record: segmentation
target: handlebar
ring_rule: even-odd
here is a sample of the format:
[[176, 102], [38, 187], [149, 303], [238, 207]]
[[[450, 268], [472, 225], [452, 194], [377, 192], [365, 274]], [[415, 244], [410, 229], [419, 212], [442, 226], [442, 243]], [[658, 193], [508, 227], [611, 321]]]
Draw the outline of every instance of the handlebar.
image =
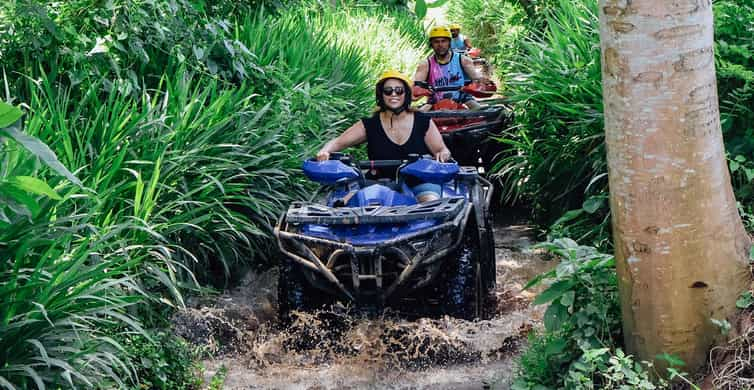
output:
[[408, 161], [406, 160], [370, 160], [368, 161], [360, 161], [356, 163], [357, 167], [360, 169], [385, 168], [398, 167]]
[[[423, 158], [432, 159], [432, 156], [428, 155], [421, 156], [417, 154], [410, 154], [407, 159], [401, 160], [378, 160], [352, 161], [351, 156], [343, 153], [336, 152], [330, 154], [330, 160], [338, 160], [348, 165], [352, 165], [360, 169], [385, 168], [399, 167], [402, 165], [416, 161]], [[451, 159], [450, 161], [455, 161]]]
[[466, 84], [462, 86], [450, 86], [438, 87], [432, 86], [425, 82], [417, 81], [414, 84], [418, 87], [426, 89], [433, 93], [444, 92], [452, 92], [464, 90], [464, 91], [469, 92], [473, 91], [477, 88], [484, 87], [484, 85], [472, 82]]

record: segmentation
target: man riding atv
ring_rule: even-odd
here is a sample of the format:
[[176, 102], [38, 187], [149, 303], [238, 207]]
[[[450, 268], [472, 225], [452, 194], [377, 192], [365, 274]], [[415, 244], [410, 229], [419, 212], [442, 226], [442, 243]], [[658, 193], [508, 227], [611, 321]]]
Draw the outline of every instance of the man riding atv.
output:
[[[467, 79], [482, 84], [491, 84], [490, 80], [481, 75], [470, 58], [456, 53], [451, 50], [451, 43], [452, 35], [448, 27], [434, 27], [429, 34], [429, 41], [434, 53], [427, 60], [419, 63], [414, 78], [415, 82], [425, 82], [432, 87], [458, 87], [459, 89], [465, 85]], [[458, 90], [450, 93], [453, 101], [465, 105], [472, 110], [479, 110], [482, 106], [469, 94]], [[430, 96], [428, 103], [419, 108], [420, 111], [427, 111], [431, 109], [433, 103], [444, 98], [448, 92], [438, 92]]]
[[449, 27], [452, 36], [451, 43], [451, 49], [456, 52], [464, 52], [471, 49], [472, 47], [471, 41], [466, 37], [460, 33], [461, 27], [459, 24], [450, 24]]

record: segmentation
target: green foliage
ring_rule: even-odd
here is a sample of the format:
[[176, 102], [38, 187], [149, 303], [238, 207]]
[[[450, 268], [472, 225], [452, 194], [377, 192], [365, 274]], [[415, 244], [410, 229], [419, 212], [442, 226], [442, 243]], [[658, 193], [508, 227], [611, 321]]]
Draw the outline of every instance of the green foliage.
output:
[[[518, 390], [560, 389], [666, 389], [671, 385], [656, 372], [652, 362], [638, 362], [622, 351], [622, 331], [614, 259], [611, 255], [600, 254], [594, 247], [581, 246], [569, 239], [558, 239], [538, 246], [560, 256], [560, 262], [555, 269], [539, 275], [529, 282], [524, 288], [530, 288], [546, 282], [549, 286], [535, 298], [533, 304], [549, 304], [544, 316], [545, 329], [539, 334], [534, 332], [529, 335], [529, 348], [520, 356], [518, 374], [513, 387]], [[668, 363], [667, 378], [672, 381], [676, 379], [696, 388], [680, 368], [685, 362], [666, 353], [656, 357]], [[713, 321], [724, 332], [731, 327], [726, 321]], [[740, 297], [739, 301], [745, 303], [751, 294]]]
[[99, 3], [88, 0], [78, 0], [59, 2], [32, 0], [15, 0], [0, 4], [0, 30], [12, 32], [0, 38], [0, 57], [5, 65], [29, 76], [37, 76], [39, 72], [59, 74], [66, 84], [73, 86], [104, 79], [102, 86], [105, 90], [116, 89], [121, 93], [135, 93], [143, 87], [149, 88], [158, 81], [165, 68], [182, 64], [196, 72], [205, 72], [229, 80], [245, 79], [255, 67], [252, 53], [237, 40], [233, 38], [232, 21], [227, 19], [229, 15], [211, 16], [188, 0], [138, 2], [118, 0]]
[[[728, 152], [733, 156], [742, 155], [746, 156], [751, 160], [754, 155], [754, 128], [752, 124], [754, 120], [754, 64], [752, 53], [754, 47], [754, 4], [751, 0], [741, 1], [721, 0], [714, 3], [715, 23], [715, 45], [718, 88], [722, 126]], [[746, 194], [736, 194], [745, 196], [748, 203], [754, 196], [748, 188]]]
[[577, 352], [566, 347], [567, 341], [562, 336], [546, 332], [542, 334], [531, 333], [528, 338], [528, 346], [526, 350], [519, 358], [517, 376], [512, 388], [516, 390], [539, 390], [559, 388], [559, 384], [563, 381], [563, 375], [568, 369], [569, 363], [579, 358]]
[[754, 305], [754, 296], [751, 291], [744, 291], [737, 300], [736, 302], [736, 306], [740, 309], [745, 309], [749, 308], [753, 303]]
[[[8, 72], [3, 73], [5, 100], [20, 102], [27, 111], [22, 132], [17, 109], [1, 106], [0, 120], [13, 126], [0, 130], [0, 297], [0, 383], [5, 387], [30, 388], [41, 382], [60, 387], [128, 387], [177, 388], [193, 386], [191, 356], [182, 343], [160, 333], [143, 332], [141, 324], [164, 326], [166, 308], [183, 306], [183, 295], [205, 280], [224, 284], [237, 268], [262, 265], [275, 255], [271, 228], [290, 201], [309, 195], [312, 186], [300, 177], [300, 162], [323, 142], [372, 109], [374, 79], [387, 65], [407, 71], [426, 49], [422, 26], [414, 16], [394, 7], [374, 6], [342, 9], [314, 2], [273, 10], [253, 10], [255, 2], [162, 1], [52, 2], [21, 0], [0, 3], [0, 57]], [[213, 386], [222, 387], [223, 375], [218, 375]], [[129, 336], [113, 337], [115, 331], [127, 331]], [[379, 44], [371, 45], [372, 35], [380, 37]], [[400, 48], [401, 57], [390, 54]]]
[[[604, 389], [608, 390], [641, 389], [651, 390], [652, 389], [665, 388], [668, 384], [662, 381], [656, 386], [651, 380], [650, 375], [646, 368], [634, 360], [631, 355], [626, 355], [620, 348], [611, 353], [609, 348], [585, 349], [579, 359], [571, 364], [565, 379], [564, 388], [569, 389]], [[651, 363], [643, 363], [651, 367]]]
[[[562, 257], [556, 268], [535, 278], [525, 287], [529, 288], [545, 282], [549, 282], [549, 287], [536, 297], [534, 304], [550, 304], [547, 310], [545, 325], [548, 332], [565, 332], [579, 345], [594, 347], [603, 346], [604, 340], [613, 340], [620, 331], [620, 312], [618, 303], [617, 277], [614, 271], [614, 259], [612, 255], [601, 254], [591, 247], [580, 246], [570, 239], [558, 239], [554, 241], [536, 245]], [[548, 312], [551, 319], [548, 325]]]
[[[608, 351], [616, 347], [621, 334], [620, 309], [618, 301], [617, 278], [614, 269], [614, 258], [610, 255], [601, 254], [591, 247], [580, 246], [570, 239], [557, 239], [537, 246], [558, 255], [561, 261], [556, 268], [537, 277], [528, 283], [524, 288], [530, 288], [547, 282], [549, 286], [536, 297], [534, 304], [549, 304], [544, 317], [544, 335], [530, 337], [531, 346], [520, 359], [519, 386], [529, 386], [540, 385], [558, 389], [565, 384], [566, 372], [573, 371], [574, 378], [593, 378], [585, 373], [597, 370], [606, 375], [610, 375], [608, 368], [613, 366], [609, 356], [605, 355], [603, 365], [598, 367], [595, 355], [584, 356], [602, 348]], [[625, 363], [619, 359], [614, 363], [619, 366]], [[580, 358], [583, 365], [573, 366]]]
[[[500, 140], [508, 150], [501, 154], [494, 170], [504, 191], [504, 199], [509, 202], [521, 201], [532, 206], [535, 219], [542, 224], [550, 226], [548, 238], [571, 237], [604, 249], [610, 246], [609, 212], [603, 129], [598, 19], [594, 1], [469, 0], [455, 3], [451, 9], [452, 17], [461, 22], [471, 37], [491, 57], [515, 109], [514, 124]], [[716, 57], [719, 97], [724, 138], [731, 157], [731, 170], [736, 197], [742, 204], [742, 211], [752, 214], [754, 167], [754, 132], [751, 125], [754, 121], [754, 83], [754, 60], [752, 56], [754, 20], [754, 1], [715, 1]]]
[[[482, 49], [483, 56], [492, 62], [498, 74], [506, 74], [511, 71], [511, 58], [513, 54], [519, 52], [521, 42], [525, 37], [529, 28], [525, 11], [516, 0], [452, 0], [448, 10], [449, 19], [458, 23], [462, 26], [462, 33], [469, 38], [474, 46]], [[507, 79], [501, 77], [502, 88], [508, 83]]]
[[223, 365], [212, 377], [208, 386], [210, 390], [220, 390], [224, 389], [224, 384], [228, 370], [226, 366]]
[[138, 334], [122, 334], [116, 338], [124, 348], [126, 354], [131, 357], [131, 361], [135, 369], [136, 379], [133, 389], [164, 389], [187, 390], [200, 388], [202, 380], [199, 376], [200, 368], [196, 361], [198, 357], [195, 351], [183, 340], [162, 331], [148, 332], [149, 338]]
[[418, 18], [422, 19], [426, 16], [428, 8], [435, 8], [443, 6], [449, 0], [436, 0], [433, 2], [429, 3], [424, 0], [416, 0], [415, 5], [414, 12]]
[[[38, 140], [9, 127], [0, 130], [0, 135], [10, 136], [28, 149], [16, 148], [9, 141], [0, 139], [0, 156], [5, 161], [0, 173], [0, 271], [0, 355], [0, 383], [6, 388], [43, 388], [47, 385], [82, 386], [90, 387], [107, 382], [121, 384], [133, 373], [120, 354], [122, 347], [106, 333], [118, 322], [136, 332], [142, 332], [139, 321], [127, 310], [142, 300], [142, 294], [131, 270], [143, 260], [138, 251], [125, 245], [123, 240], [86, 223], [87, 216], [76, 213], [57, 216], [55, 210], [72, 203], [71, 198], [80, 195], [71, 187], [61, 187], [63, 198], [44, 181], [36, 177], [37, 169], [25, 169], [27, 175], [13, 175], [13, 163], [24, 166], [41, 160], [51, 168], [73, 177], [58, 161], [55, 155]], [[126, 231], [135, 227], [124, 224], [113, 228]], [[3, 102], [0, 108], [8, 108]]]
[[[535, 34], [521, 41], [521, 51], [511, 58], [511, 72], [504, 76], [508, 86], [507, 93], [515, 108], [515, 125], [501, 140], [511, 151], [498, 161], [493, 170], [501, 182], [506, 201], [524, 200], [533, 205], [535, 215], [542, 221], [553, 221], [565, 211], [580, 208], [584, 200], [584, 192], [589, 186], [589, 195], [603, 200], [606, 189], [603, 130], [598, 22], [596, 16], [596, 3], [561, 1], [560, 5], [545, 15], [547, 26], [541, 34]], [[572, 222], [584, 218], [602, 221], [606, 214], [593, 205], [587, 205], [587, 213], [569, 218]]]
[[688, 379], [689, 374], [684, 371], [680, 368], [686, 365], [684, 361], [678, 357], [666, 352], [655, 356], [657, 360], [666, 362], [667, 364], [668, 379], [672, 381], [683, 382], [692, 390], [699, 390], [701, 389]]

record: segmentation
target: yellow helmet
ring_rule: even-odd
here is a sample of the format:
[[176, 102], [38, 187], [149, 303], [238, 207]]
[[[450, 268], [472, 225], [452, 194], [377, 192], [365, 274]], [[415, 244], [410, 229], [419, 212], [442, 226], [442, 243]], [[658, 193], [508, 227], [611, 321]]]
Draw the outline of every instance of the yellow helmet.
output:
[[434, 38], [445, 38], [452, 39], [452, 36], [450, 30], [446, 27], [442, 26], [438, 26], [431, 29], [429, 33], [429, 38], [430, 40]]
[[379, 84], [388, 79], [392, 78], [400, 80], [406, 83], [410, 89], [413, 87], [413, 83], [411, 79], [400, 72], [396, 70], [387, 70], [381, 74], [376, 84]]
[[451, 24], [447, 27], [451, 30], [460, 30], [461, 28], [460, 24], [454, 23], [452, 24]]

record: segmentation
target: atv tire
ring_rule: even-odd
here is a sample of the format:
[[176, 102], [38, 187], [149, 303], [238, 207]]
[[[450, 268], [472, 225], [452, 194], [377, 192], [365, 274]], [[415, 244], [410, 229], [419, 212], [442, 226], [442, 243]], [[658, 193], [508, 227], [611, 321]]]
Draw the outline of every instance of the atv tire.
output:
[[486, 252], [486, 256], [481, 262], [482, 277], [487, 293], [490, 293], [494, 291], [496, 287], [496, 259], [494, 238], [493, 221], [491, 210], [486, 210], [484, 214], [486, 229], [484, 235], [482, 236], [481, 249]]
[[305, 291], [306, 288], [304, 275], [301, 274], [301, 269], [289, 257], [284, 257], [281, 261], [279, 269], [278, 288], [278, 315], [280, 320], [284, 323], [290, 321], [290, 312], [296, 310], [306, 310], [307, 306]]
[[455, 317], [470, 320], [489, 317], [485, 314], [491, 311], [485, 307], [489, 290], [483, 276], [484, 271], [480, 262], [481, 248], [480, 236], [475, 222], [470, 222], [466, 227], [462, 241], [458, 248], [448, 260], [446, 279], [446, 301], [449, 314]]

